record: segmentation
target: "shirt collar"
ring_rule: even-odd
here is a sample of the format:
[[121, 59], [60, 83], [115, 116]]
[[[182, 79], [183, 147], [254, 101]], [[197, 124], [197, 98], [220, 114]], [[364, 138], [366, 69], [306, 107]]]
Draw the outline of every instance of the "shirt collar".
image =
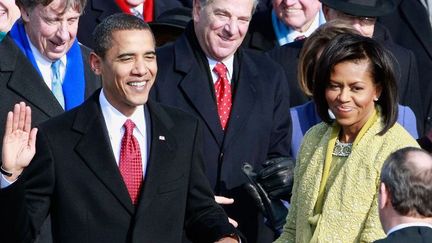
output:
[[120, 112], [114, 107], [109, 103], [104, 94], [103, 88], [100, 93], [99, 100], [104, 118], [108, 128], [109, 128], [110, 132], [121, 132], [124, 124], [127, 119], [131, 119], [135, 124], [138, 131], [140, 133], [144, 136], [145, 134], [146, 125], [145, 120], [144, 105], [138, 106], [134, 113], [129, 117], [127, 117]]
[[[52, 61], [40, 53], [38, 49], [33, 45], [29, 38], [27, 34], [26, 35], [27, 39], [32, 53], [35, 59], [37, 65], [41, 73], [42, 77], [45, 81], [47, 83], [48, 87], [51, 87], [51, 81], [53, 76], [51, 69]], [[65, 75], [66, 69], [67, 57], [68, 56], [64, 55], [60, 58], [60, 72], [61, 82], [63, 82], [63, 79]]]
[[[233, 67], [234, 59], [234, 55], [232, 55], [232, 56], [222, 62], [227, 68], [228, 71], [227, 74], [229, 82], [231, 82], [232, 77], [233, 73]], [[207, 57], [213, 80], [217, 80], [217, 74], [212, 71], [215, 66], [219, 61], [217, 61], [213, 59]]]
[[413, 227], [427, 227], [432, 228], [432, 224], [425, 223], [421, 222], [414, 222], [412, 223], [406, 223], [397, 225], [392, 228], [387, 232], [387, 236], [396, 231], [400, 230], [404, 228]]
[[288, 28], [288, 32], [287, 37], [289, 41], [289, 42], [293, 42], [298, 36], [302, 36], [309, 37], [319, 26], [319, 20], [320, 16], [319, 12], [315, 17], [314, 20], [307, 30], [304, 32], [299, 32], [294, 30], [290, 28]]

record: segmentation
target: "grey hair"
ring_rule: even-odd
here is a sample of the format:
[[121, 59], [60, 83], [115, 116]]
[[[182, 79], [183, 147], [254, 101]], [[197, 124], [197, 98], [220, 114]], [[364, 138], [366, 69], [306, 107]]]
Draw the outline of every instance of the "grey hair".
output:
[[[215, 0], [199, 0], [202, 7], [203, 8], [204, 8], [209, 4], [213, 2]], [[259, 2], [259, 0], [252, 0], [253, 2], [252, 14], [254, 13]], [[231, 0], [233, 1], [235, 0]]]

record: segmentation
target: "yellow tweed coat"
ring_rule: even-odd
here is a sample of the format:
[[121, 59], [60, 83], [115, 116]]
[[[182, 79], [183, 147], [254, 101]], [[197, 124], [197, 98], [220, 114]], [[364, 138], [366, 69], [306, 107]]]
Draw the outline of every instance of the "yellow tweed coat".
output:
[[[380, 116], [364, 135], [342, 166], [329, 175], [327, 183], [325, 198], [321, 217], [316, 227], [316, 242], [346, 243], [353, 242], [372, 242], [385, 236], [379, 221], [377, 201], [380, 171], [383, 163], [390, 153], [398, 149], [409, 146], [419, 147], [417, 143], [402, 126], [397, 123], [382, 136], [376, 135], [384, 127]], [[305, 136], [300, 150], [295, 171], [293, 194], [291, 201], [291, 206], [283, 232], [276, 243], [292, 242], [311, 242], [313, 232], [308, 221], [313, 214], [313, 210], [317, 199], [322, 174], [326, 151], [331, 133], [332, 127], [325, 123], [320, 123], [310, 129]]]

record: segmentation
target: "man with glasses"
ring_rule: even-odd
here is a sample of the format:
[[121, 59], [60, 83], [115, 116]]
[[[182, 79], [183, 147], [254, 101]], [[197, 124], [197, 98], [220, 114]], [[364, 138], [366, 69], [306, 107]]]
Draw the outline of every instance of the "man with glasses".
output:
[[395, 59], [396, 69], [398, 73], [399, 103], [402, 105], [409, 106], [415, 113], [417, 120], [417, 129], [420, 135], [423, 133], [423, 109], [421, 99], [419, 83], [419, 74], [417, 68], [417, 63], [413, 52], [398, 45], [393, 42], [387, 29], [375, 21], [379, 17], [388, 14], [396, 8], [397, 4], [395, 1], [381, 0], [364, 0], [360, 1], [342, 0], [321, 0], [323, 13], [327, 21], [337, 19], [345, 21], [358, 31], [364, 36], [372, 38], [378, 41], [394, 55]]

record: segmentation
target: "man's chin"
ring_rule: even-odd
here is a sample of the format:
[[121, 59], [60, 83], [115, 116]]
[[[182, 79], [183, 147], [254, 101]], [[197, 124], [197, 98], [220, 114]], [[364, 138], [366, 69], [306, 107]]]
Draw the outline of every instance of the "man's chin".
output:
[[46, 57], [51, 60], [57, 60], [61, 58], [65, 55], [66, 55], [66, 51], [62, 51], [64, 52], [48, 52]]

